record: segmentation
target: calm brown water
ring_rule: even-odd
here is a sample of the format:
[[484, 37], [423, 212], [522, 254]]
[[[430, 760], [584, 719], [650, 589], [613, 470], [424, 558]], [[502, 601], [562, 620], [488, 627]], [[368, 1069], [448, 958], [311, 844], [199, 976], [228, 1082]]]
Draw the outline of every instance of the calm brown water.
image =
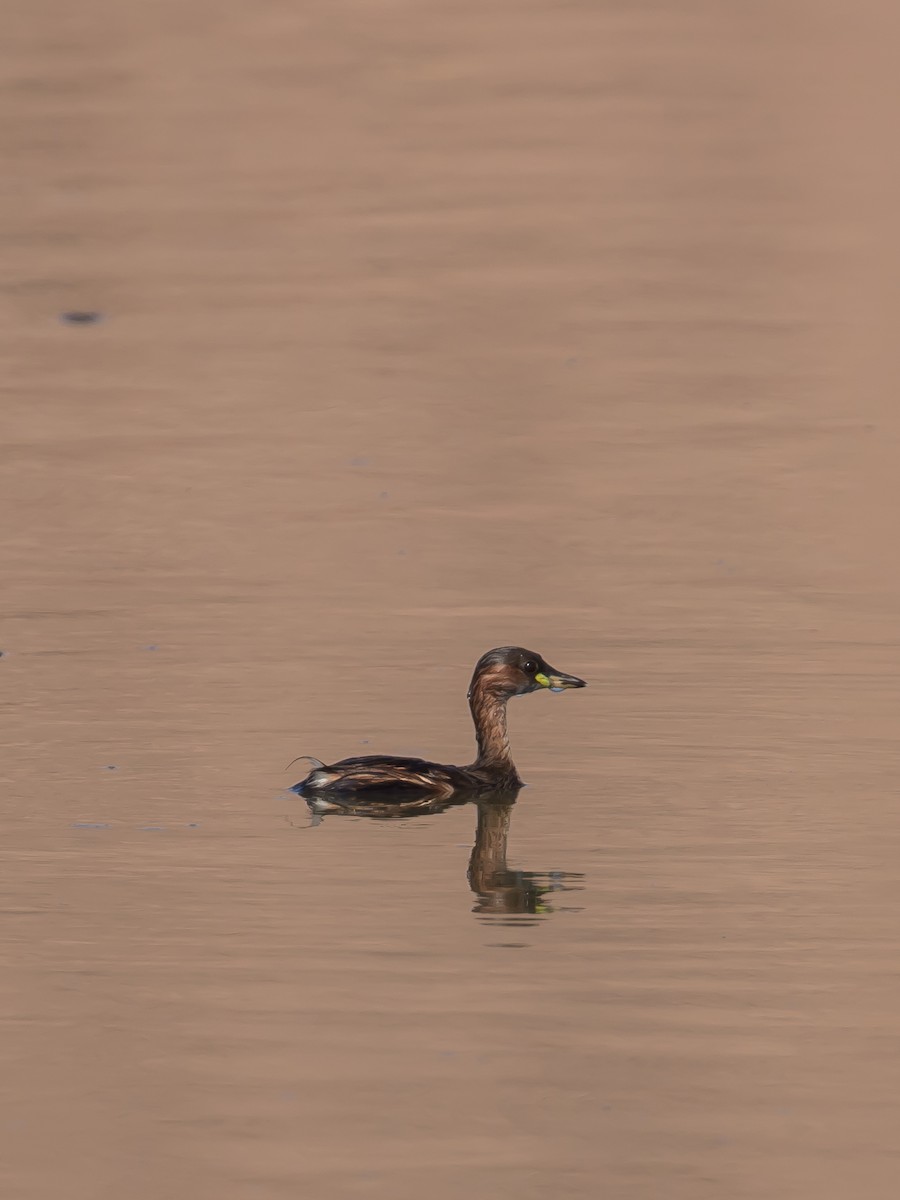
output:
[[[10, 1200], [353, 1198], [691, 1200], [894, 1198], [898, 1190], [898, 640], [895, 112], [890, 5], [792, 1], [754, 5], [360, 0], [66, 5], [15, 4], [4, 20], [1, 227], [3, 254], [2, 696], [4, 813], [0, 937], [2, 1195]], [[418, 753], [464, 763], [472, 752], [464, 689], [480, 652], [520, 641], [591, 682], [586, 692], [519, 699], [510, 712], [517, 763], [529, 784], [512, 811], [481, 815], [483, 856], [470, 865], [475, 808], [390, 824], [329, 817], [315, 829], [281, 766], [296, 754]], [[64, 324], [65, 310], [99, 310], [101, 323]]]

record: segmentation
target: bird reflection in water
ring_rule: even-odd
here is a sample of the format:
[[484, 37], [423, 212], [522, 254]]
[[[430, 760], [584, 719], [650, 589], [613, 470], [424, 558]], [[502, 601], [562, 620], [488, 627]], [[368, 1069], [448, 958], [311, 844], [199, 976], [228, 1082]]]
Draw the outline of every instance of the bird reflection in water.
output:
[[344, 804], [339, 811], [324, 817], [310, 804], [313, 827], [336, 814], [374, 820], [408, 820], [424, 816], [434, 816], [464, 805], [478, 810], [474, 843], [468, 866], [467, 879], [476, 901], [472, 910], [480, 916], [494, 919], [514, 917], [516, 924], [532, 922], [555, 911], [573, 911], [571, 906], [563, 907], [553, 901], [567, 892], [580, 889], [581, 873], [557, 871], [529, 871], [510, 868], [507, 862], [507, 849], [513, 809], [520, 788], [486, 794], [475, 800], [435, 801], [431, 806], [423, 806], [421, 800], [405, 807], [402, 802], [391, 803], [364, 801]]

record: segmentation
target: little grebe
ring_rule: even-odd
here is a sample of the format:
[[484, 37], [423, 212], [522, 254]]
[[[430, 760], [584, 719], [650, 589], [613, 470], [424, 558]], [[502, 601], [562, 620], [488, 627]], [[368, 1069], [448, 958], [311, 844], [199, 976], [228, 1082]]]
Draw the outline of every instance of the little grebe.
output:
[[315, 812], [341, 811], [362, 801], [386, 804], [402, 803], [406, 808], [470, 796], [489, 790], [514, 789], [522, 785], [510, 754], [507, 727], [506, 705], [510, 697], [549, 688], [553, 692], [587, 686], [583, 680], [551, 668], [539, 654], [517, 647], [502, 647], [485, 652], [476, 665], [468, 693], [469, 704], [476, 731], [478, 754], [474, 762], [466, 767], [439, 764], [416, 758], [378, 755], [348, 758], [327, 766], [313, 758], [314, 768], [292, 790], [305, 797]]

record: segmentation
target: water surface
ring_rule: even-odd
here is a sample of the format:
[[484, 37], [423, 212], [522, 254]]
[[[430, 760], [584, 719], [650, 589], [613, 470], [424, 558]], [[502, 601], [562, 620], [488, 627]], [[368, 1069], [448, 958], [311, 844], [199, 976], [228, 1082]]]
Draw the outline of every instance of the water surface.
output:
[[[11, 14], [0, 54], [6, 113], [0, 228], [4, 246], [3, 651], [2, 1091], [0, 1177], [10, 1200], [317, 1197], [690, 1200], [894, 1198], [898, 1185], [897, 804], [896, 300], [887, 281], [897, 237], [887, 5], [686, 3], [220, 3], [64, 6], [54, 1]], [[296, 754], [398, 753], [471, 760], [465, 690], [474, 660], [491, 645], [523, 643], [591, 683], [585, 692], [513, 702], [512, 744], [527, 787], [507, 812], [464, 806], [409, 821], [310, 820], [281, 766]]]

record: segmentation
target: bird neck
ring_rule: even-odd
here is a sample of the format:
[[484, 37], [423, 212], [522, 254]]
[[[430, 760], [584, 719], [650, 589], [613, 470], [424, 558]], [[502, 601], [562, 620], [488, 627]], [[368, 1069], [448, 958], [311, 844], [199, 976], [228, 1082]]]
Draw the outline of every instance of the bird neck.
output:
[[518, 776], [510, 754], [507, 719], [507, 698], [476, 680], [471, 689], [469, 697], [470, 709], [475, 727], [478, 752], [474, 767], [515, 780]]

